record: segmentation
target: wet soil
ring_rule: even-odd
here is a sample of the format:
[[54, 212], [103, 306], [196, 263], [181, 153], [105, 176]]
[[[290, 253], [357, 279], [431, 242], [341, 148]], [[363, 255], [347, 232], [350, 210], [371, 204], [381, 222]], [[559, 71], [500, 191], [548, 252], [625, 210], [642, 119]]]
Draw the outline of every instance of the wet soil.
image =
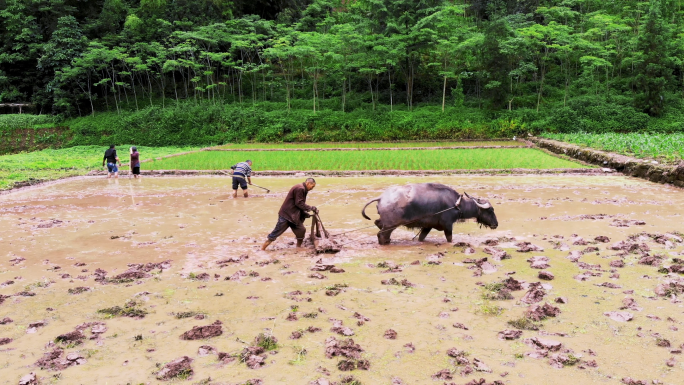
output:
[[[265, 384], [350, 383], [350, 375], [364, 384], [423, 384], [438, 383], [471, 384], [649, 383], [678, 384], [682, 376], [681, 350], [684, 315], [683, 235], [684, 191], [622, 176], [476, 176], [317, 178], [318, 188], [309, 194], [309, 203], [319, 206], [328, 231], [333, 235], [373, 224], [360, 216], [361, 207], [391, 185], [434, 180], [491, 200], [501, 226], [493, 231], [470, 222], [455, 225], [453, 244], [446, 243], [442, 233], [433, 230], [423, 244], [412, 239], [416, 233], [397, 228], [390, 246], [378, 247], [374, 229], [365, 229], [337, 237], [344, 244], [340, 253], [315, 255], [312, 249], [296, 250], [292, 234], [288, 232], [263, 253], [258, 247], [275, 224], [277, 210], [288, 189], [302, 178], [260, 178], [257, 183], [270, 187], [272, 192], [231, 200], [228, 178], [163, 178], [109, 181], [86, 178], [0, 195], [0, 340], [1, 384], [52, 382], [59, 371], [59, 383], [157, 383], [168, 380], [194, 383], [211, 377], [210, 384], [261, 383]], [[277, 337], [277, 345], [264, 349], [253, 337], [262, 334]]]

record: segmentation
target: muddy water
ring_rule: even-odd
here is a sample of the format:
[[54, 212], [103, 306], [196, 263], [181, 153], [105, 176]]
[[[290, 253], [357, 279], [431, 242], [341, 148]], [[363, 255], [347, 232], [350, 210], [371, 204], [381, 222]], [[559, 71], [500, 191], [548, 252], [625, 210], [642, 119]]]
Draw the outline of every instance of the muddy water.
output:
[[[455, 239], [473, 244], [475, 254], [465, 254], [466, 247], [446, 243], [442, 233], [432, 232], [424, 244], [412, 240], [415, 233], [402, 228], [394, 232], [392, 245], [378, 248], [374, 228], [341, 235], [343, 252], [323, 259], [346, 271], [342, 273], [321, 272], [325, 279], [310, 278], [310, 269], [320, 257], [294, 248], [292, 234], [287, 232], [267, 253], [257, 249], [275, 223], [278, 208], [288, 189], [302, 178], [260, 178], [254, 182], [273, 190], [269, 195], [255, 190], [250, 198], [231, 199], [227, 178], [151, 178], [140, 180], [81, 179], [0, 196], [0, 284], [0, 294], [8, 296], [0, 306], [0, 320], [9, 317], [14, 321], [0, 326], [0, 337], [14, 340], [0, 347], [0, 383], [17, 384], [20, 377], [34, 370], [43, 383], [92, 384], [160, 383], [155, 376], [162, 365], [184, 355], [192, 358], [193, 377], [186, 383], [236, 384], [259, 378], [266, 384], [306, 384], [321, 377], [340, 382], [341, 375], [352, 375], [365, 384], [390, 384], [394, 376], [409, 384], [443, 383], [431, 377], [444, 368], [454, 373], [451, 382], [461, 384], [479, 378], [511, 384], [619, 383], [623, 377], [673, 384], [682, 383], [682, 358], [669, 352], [684, 343], [684, 308], [681, 303], [655, 296], [654, 287], [666, 277], [653, 266], [638, 265], [638, 254], [624, 256], [625, 267], [615, 269], [620, 278], [611, 278], [609, 262], [620, 258], [608, 247], [632, 234], [683, 231], [684, 191], [623, 177], [569, 176], [428, 178], [492, 200], [500, 225], [496, 230], [481, 229], [472, 222], [456, 225]], [[389, 178], [318, 178], [318, 187], [309, 194], [308, 203], [319, 206], [326, 228], [334, 234], [373, 224], [360, 216], [361, 207], [388, 186], [428, 180]], [[524, 330], [520, 339], [501, 342], [496, 333], [511, 328], [506, 321], [521, 317], [528, 306], [519, 301], [526, 291], [513, 291], [514, 300], [484, 301], [482, 284], [500, 281], [510, 274], [521, 282], [539, 282], [527, 258], [546, 255], [555, 280], [544, 281], [548, 288], [545, 300], [560, 308], [562, 314], [544, 321], [541, 331]], [[59, 344], [67, 353], [76, 352], [86, 361], [60, 371], [41, 370], [33, 365], [52, 347], [52, 340], [85, 322], [104, 321], [108, 330], [99, 337], [74, 346]], [[341, 372], [337, 369], [338, 357], [327, 359], [324, 354], [326, 337], [347, 338], [331, 332], [332, 318], [343, 322], [371, 365], [368, 371]], [[209, 344], [218, 351], [236, 355], [261, 332], [278, 338], [277, 354], [267, 354], [264, 367], [252, 370], [239, 360], [221, 364], [215, 355], [198, 357], [198, 347]], [[549, 358], [535, 359], [525, 354], [535, 350], [522, 341], [534, 337], [554, 339], [582, 359], [578, 364], [558, 369], [549, 365]], [[130, 282], [102, 284], [94, 281], [96, 268], [105, 270], [109, 279], [127, 270], [130, 263], [156, 263], [171, 259], [173, 267]], [[492, 371], [460, 375], [466, 366], [457, 364], [445, 352], [455, 347], [484, 362]], [[143, 319], [105, 317], [96, 310], [123, 305], [131, 299], [149, 313]], [[224, 324], [222, 336], [188, 342], [178, 337], [195, 326], [209, 325], [218, 319]], [[601, 266], [584, 282], [573, 278], [586, 270], [565, 257], [571, 252], [593, 246], [600, 251], [583, 254], [580, 261]], [[651, 255], [664, 254], [664, 266], [684, 250], [684, 243], [660, 244], [644, 238]], [[627, 295], [634, 298], [643, 311], [630, 310], [635, 319], [623, 323], [610, 320], [603, 312], [618, 311]], [[493, 262], [480, 241], [496, 238], [512, 258]], [[486, 270], [481, 276], [465, 259], [489, 257], [496, 271]], [[599, 234], [611, 238], [609, 243], [572, 245], [574, 233], [591, 243]], [[528, 241], [545, 251], [517, 252], [514, 242]], [[383, 261], [402, 266], [401, 272], [385, 273], [375, 265]], [[172, 314], [191, 311], [207, 314], [205, 319], [178, 319]], [[349, 285], [336, 296], [327, 296], [325, 287], [343, 283]], [[293, 331], [318, 326], [322, 332], [304, 332], [300, 339], [289, 339]], [[408, 280], [414, 287], [382, 285], [380, 280]], [[243, 255], [249, 258], [219, 266], [216, 262]], [[656, 336], [670, 341], [671, 348], [656, 346]], [[29, 324], [44, 320], [45, 325], [28, 334]], [[382, 338], [388, 328], [398, 332], [395, 340]], [[190, 279], [199, 273], [209, 273], [209, 281]], [[77, 286], [91, 289], [81, 294], [67, 294]], [[370, 319], [359, 327], [355, 312]], [[247, 273], [236, 280], [224, 280], [241, 270]], [[554, 304], [555, 297], [567, 297], [568, 304]], [[296, 305], [297, 320], [286, 320]], [[280, 262], [260, 266], [255, 263], [275, 259]], [[607, 281], [621, 288], [597, 287]], [[14, 295], [27, 290], [35, 296]], [[376, 217], [374, 205], [366, 211]], [[585, 365], [594, 359], [598, 367]], [[618, 220], [630, 227], [617, 227]], [[451, 325], [464, 324], [467, 330]]]

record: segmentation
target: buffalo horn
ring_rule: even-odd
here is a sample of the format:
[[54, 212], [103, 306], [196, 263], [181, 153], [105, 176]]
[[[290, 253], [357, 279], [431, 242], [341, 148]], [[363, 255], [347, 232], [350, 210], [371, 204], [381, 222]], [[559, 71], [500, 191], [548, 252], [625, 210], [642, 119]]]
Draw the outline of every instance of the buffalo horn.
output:
[[454, 207], [458, 208], [461, 202], [462, 196], [459, 196], [459, 197], [454, 206]]
[[491, 204], [488, 202], [484, 204], [481, 204], [479, 203], [477, 198], [474, 198], [467, 194], [467, 192], [464, 192], [464, 194], [474, 202], [479, 208], [483, 209], [487, 209], [491, 208]]

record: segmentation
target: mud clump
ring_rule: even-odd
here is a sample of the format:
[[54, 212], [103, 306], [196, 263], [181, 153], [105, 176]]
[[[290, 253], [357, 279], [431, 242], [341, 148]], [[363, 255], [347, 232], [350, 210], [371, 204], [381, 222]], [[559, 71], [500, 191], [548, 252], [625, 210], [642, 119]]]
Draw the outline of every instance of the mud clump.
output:
[[551, 280], [555, 279], [555, 276], [550, 272], [543, 270], [539, 272], [538, 277], [539, 279], [546, 280]]
[[504, 282], [497, 282], [484, 285], [484, 291], [483, 298], [490, 300], [509, 300], [514, 298], [511, 292], [507, 287]]
[[392, 329], [387, 329], [389, 330], [386, 330], [383, 336], [386, 339], [395, 340], [397, 337], [397, 333], [396, 331]]
[[333, 323], [333, 327], [329, 330], [332, 332], [339, 334], [339, 335], [350, 336], [354, 335], [354, 333], [352, 329], [348, 327], [344, 327], [343, 325], [343, 321], [335, 319], [330, 319]]
[[193, 360], [187, 356], [183, 356], [172, 361], [168, 363], [157, 373], [156, 378], [159, 380], [166, 381], [174, 379], [180, 379], [185, 380], [191, 378], [194, 373], [191, 364]]
[[204, 339], [219, 336], [223, 334], [222, 325], [221, 321], [217, 321], [210, 325], [202, 326], [194, 326], [191, 330], [187, 331], [180, 336], [180, 339], [185, 340], [193, 340]]
[[8, 317], [4, 317], [1, 321], [0, 319], [0, 325], [5, 325], [13, 322], [13, 320], [12, 319]]
[[75, 295], [83, 293], [91, 290], [90, 288], [86, 287], [77, 287], [75, 288], [69, 288], [68, 290], [68, 294]]
[[650, 251], [649, 246], [644, 243], [639, 243], [627, 241], [621, 241], [611, 245], [610, 249], [617, 251], [622, 251], [628, 253], [646, 253]]
[[344, 371], [363, 370], [369, 370], [370, 366], [370, 362], [364, 359], [356, 360], [348, 359], [339, 361], [337, 366], [340, 371]]
[[443, 369], [432, 375], [432, 379], [435, 380], [449, 380], [453, 379], [453, 376], [451, 371], [447, 369]]
[[606, 236], [598, 236], [593, 239], [597, 242], [604, 243], [609, 243], [611, 239]]
[[[243, 349], [239, 356], [241, 362], [243, 362], [251, 369], [257, 369], [265, 365], [266, 356], [265, 352], [277, 349], [277, 339], [273, 336], [268, 336], [262, 333], [261, 332], [254, 340], [252, 345]], [[219, 359], [221, 358], [219, 353]]]
[[394, 278], [390, 278], [389, 280], [382, 280], [381, 283], [383, 285], [391, 285], [407, 287], [408, 288], [415, 287], [415, 285], [410, 282], [406, 279], [399, 281], [398, 280]]
[[12, 342], [14, 340], [10, 338], [0, 338], [0, 346], [8, 344]]
[[644, 309], [640, 307], [637, 304], [635, 299], [631, 297], [627, 297], [622, 300], [623, 304], [623, 306], [619, 309], [622, 310], [629, 310], [640, 311]]
[[552, 351], [558, 351], [562, 348], [562, 343], [558, 341], [548, 339], [544, 339], [535, 337], [528, 339], [524, 340], [524, 343], [537, 349], [537, 350]]
[[540, 323], [536, 323], [528, 318], [523, 316], [517, 319], [507, 321], [507, 324], [517, 329], [522, 330], [530, 330], [535, 331], [539, 330], [542, 326]]
[[512, 277], [508, 277], [508, 278], [503, 281], [502, 281], [507, 289], [510, 291], [516, 291], [521, 290], [523, 289], [522, 285], [519, 281]]
[[294, 339], [292, 340], [299, 339], [303, 336], [303, 334], [302, 332], [297, 330], [298, 331], [293, 331], [290, 336], [289, 339]]
[[546, 291], [542, 288], [542, 284], [538, 282], [534, 283], [531, 283], [527, 292], [520, 301], [528, 304], [533, 304], [542, 301], [546, 294]]
[[359, 360], [364, 350], [350, 338], [345, 340], [338, 340], [334, 337], [328, 337], [325, 342], [325, 354], [326, 358], [330, 359], [337, 356], [342, 357], [353, 360]]
[[638, 263], [640, 264], [652, 266], [658, 266], [660, 265], [662, 261], [662, 257], [655, 255], [647, 255], [639, 259]]
[[245, 255], [241, 255], [238, 257], [230, 257], [226, 259], [218, 261], [215, 263], [220, 267], [218, 268], [222, 268], [232, 263], [239, 263], [249, 258], [248, 255], [244, 254]]
[[514, 340], [520, 338], [522, 334], [522, 330], [513, 330], [507, 329], [503, 331], [502, 331], [497, 334], [499, 340]]
[[536, 269], [545, 269], [550, 267], [551, 266], [547, 263], [549, 262], [549, 258], [544, 256], [535, 256], [527, 260], [527, 262], [530, 262], [530, 267]]
[[55, 342], [73, 346], [80, 345], [87, 338], [80, 330], [76, 330], [71, 332], [60, 335], [55, 338]]
[[327, 276], [324, 275], [317, 272], [315, 272], [308, 275], [309, 278], [318, 279], [327, 279]]
[[136, 301], [130, 301], [125, 304], [123, 308], [119, 306], [110, 307], [110, 308], [99, 309], [97, 312], [111, 317], [128, 317], [137, 319], [141, 319], [145, 317], [148, 313], [146, 310], [138, 308]]
[[543, 251], [544, 249], [529, 242], [519, 242], [514, 245], [518, 247], [517, 252], [526, 252], [539, 251]]
[[630, 377], [624, 377], [626, 378], [622, 378], [621, 382], [626, 385], [646, 385], [648, 384], [647, 381], [633, 379]]
[[53, 371], [60, 371], [72, 366], [85, 364], [86, 360], [78, 353], [69, 353], [64, 358], [64, 351], [58, 347], [51, 351], [47, 352], [36, 362], [36, 366], [44, 370]]
[[609, 317], [611, 319], [618, 322], [627, 322], [632, 320], [634, 316], [632, 315], [634, 314], [624, 311], [613, 311], [609, 312], [605, 312], [604, 315]]
[[624, 261], [620, 259], [621, 260], [614, 260], [609, 263], [610, 267], [619, 268], [623, 268], [625, 265]]
[[536, 321], [540, 321], [550, 317], [556, 317], [561, 313], [560, 309], [549, 304], [546, 303], [542, 306], [538, 305], [534, 305], [527, 309], [525, 316], [531, 320]]
[[38, 385], [38, 381], [35, 373], [33, 372], [32, 372], [28, 374], [21, 377], [19, 381], [19, 385]]
[[555, 353], [557, 354], [552, 354], [548, 362], [550, 366], [560, 369], [566, 366], [572, 366], [576, 364], [580, 361], [577, 357], [571, 354], [559, 353]]
[[679, 295], [684, 294], [684, 280], [680, 279], [673, 279], [671, 280], [666, 280], [662, 283], [657, 285], [654, 291], [658, 296], [667, 297]]

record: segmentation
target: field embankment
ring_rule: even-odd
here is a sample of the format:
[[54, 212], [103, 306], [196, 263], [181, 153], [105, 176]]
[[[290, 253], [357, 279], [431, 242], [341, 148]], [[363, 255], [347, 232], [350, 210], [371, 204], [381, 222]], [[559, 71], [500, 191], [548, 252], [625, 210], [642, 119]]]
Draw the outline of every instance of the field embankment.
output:
[[651, 182], [672, 184], [679, 187], [684, 187], [684, 163], [681, 163], [677, 166], [659, 164], [657, 161], [641, 159], [593, 149], [589, 148], [585, 148], [572, 144], [565, 143], [554, 140], [537, 138], [530, 139], [541, 148], [559, 154], [565, 155], [584, 162], [614, 169], [627, 175], [650, 180]]
[[581, 133], [556, 134], [546, 133], [542, 134], [541, 137], [597, 149], [640, 158], [650, 158], [656, 160], [661, 163], [676, 163], [684, 159], [684, 134], [680, 133], [659, 134], [655, 133], [609, 133], [595, 134], [581, 132]]

